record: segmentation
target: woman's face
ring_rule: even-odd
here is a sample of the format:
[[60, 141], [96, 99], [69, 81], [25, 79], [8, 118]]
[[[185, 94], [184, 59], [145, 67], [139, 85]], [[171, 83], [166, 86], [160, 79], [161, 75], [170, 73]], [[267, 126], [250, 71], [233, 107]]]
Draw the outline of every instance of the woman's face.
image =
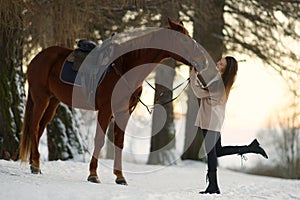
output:
[[216, 63], [216, 67], [219, 73], [223, 74], [225, 71], [227, 64], [226, 59], [225, 58], [221, 58], [221, 60], [220, 60]]

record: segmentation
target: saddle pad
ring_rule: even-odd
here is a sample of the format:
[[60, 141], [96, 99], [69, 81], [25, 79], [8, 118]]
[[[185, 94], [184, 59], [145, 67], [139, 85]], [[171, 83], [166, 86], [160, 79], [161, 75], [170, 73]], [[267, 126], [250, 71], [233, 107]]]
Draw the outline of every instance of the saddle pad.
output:
[[[76, 79], [77, 75], [78, 72], [73, 70], [73, 62], [68, 61], [66, 60], [63, 65], [60, 75], [60, 80], [65, 83], [68, 84], [75, 86], [82, 87], [81, 79]], [[99, 80], [98, 85], [101, 83], [105, 76], [110, 70], [110, 66], [108, 66], [105, 71], [101, 76]]]
[[81, 86], [80, 80], [78, 79], [76, 79], [77, 73], [77, 72], [72, 69], [73, 65], [73, 62], [65, 61], [62, 68], [60, 75], [60, 77], [61, 81], [67, 84], [73, 85], [76, 86]]

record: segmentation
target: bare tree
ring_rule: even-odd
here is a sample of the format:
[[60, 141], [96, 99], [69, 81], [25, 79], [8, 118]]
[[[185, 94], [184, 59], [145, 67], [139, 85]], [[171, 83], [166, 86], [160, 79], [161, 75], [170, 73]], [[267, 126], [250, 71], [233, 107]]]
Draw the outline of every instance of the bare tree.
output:
[[[178, 1], [168, 2], [170, 1], [128, 1], [121, 4], [116, 4], [112, 2], [105, 6], [100, 6], [101, 11], [103, 11], [104, 19], [105, 23], [102, 27], [98, 27], [103, 38], [108, 37], [113, 31], [120, 32], [125, 31], [130, 28], [136, 28], [142, 26], [167, 26], [167, 16], [177, 20], [179, 17]], [[169, 143], [169, 147], [166, 151], [170, 152], [170, 149], [175, 148], [175, 132], [173, 118], [173, 105], [171, 103], [163, 106], [167, 113], [167, 121], [162, 130], [151, 138], [151, 147], [150, 151], [157, 152], [156, 150], [160, 149]], [[169, 79], [169, 86], [163, 87], [157, 83], [155, 86], [156, 90], [155, 95], [158, 100], [154, 103], [164, 102], [172, 98], [172, 92], [168, 88], [172, 87], [175, 74], [173, 74]], [[164, 158], [153, 152], [149, 157], [148, 162], [152, 164], [160, 164], [165, 163]], [[156, 81], [159, 82], [167, 76], [162, 70], [156, 77]], [[153, 126], [156, 126], [156, 124], [160, 119], [154, 109], [153, 116]], [[112, 147], [111, 143], [107, 143], [107, 155], [111, 157], [111, 153]], [[111, 126], [108, 130], [108, 139], [112, 139], [112, 132], [113, 128]], [[175, 61], [169, 61], [166, 63], [171, 63], [172, 67], [176, 65]], [[162, 91], [165, 95], [163, 97], [157, 98]], [[165, 161], [169, 163], [172, 161]]]
[[262, 60], [266, 66], [276, 71], [283, 79], [288, 87], [290, 92], [288, 96], [291, 96], [288, 106], [278, 111], [279, 115], [275, 114], [276, 120], [270, 121], [274, 124], [270, 124], [271, 130], [267, 131], [275, 137], [273, 144], [276, 148], [275, 154], [279, 153], [281, 158], [285, 162], [282, 162], [284, 170], [284, 177], [299, 177], [295, 170], [299, 169], [299, 155], [296, 153], [299, 152], [299, 116], [300, 110], [299, 106], [300, 94], [299, 86], [300, 82], [300, 70], [299, 66], [300, 54], [299, 50], [300, 40], [299, 28], [300, 6], [300, 2], [291, 0], [277, 0], [265, 1], [261, 0], [251, 1], [240, 0], [236, 1], [226, 1], [225, 14], [228, 20], [225, 25], [225, 40], [227, 49], [234, 51], [246, 53]]
[[18, 159], [18, 147], [21, 129], [21, 123], [23, 115], [25, 95], [24, 88], [24, 77], [22, 65], [23, 53], [22, 45], [24, 41], [24, 36], [23, 31], [24, 27], [23, 20], [24, 15], [23, 14], [24, 8], [23, 2], [15, 1], [10, 1], [0, 0], [0, 14], [1, 18], [0, 23], [0, 93], [0, 158], [5, 159], [11, 159], [15, 160]]
[[[222, 54], [225, 49], [225, 45], [223, 42], [223, 38], [224, 18], [223, 16], [224, 12], [225, 0], [211, 1], [199, 0], [201, 1], [193, 1], [192, 5], [182, 5], [182, 9], [184, 10], [186, 15], [188, 15], [193, 22], [194, 26], [194, 36], [195, 40], [201, 44], [215, 61], [221, 58]], [[188, 96], [187, 105], [188, 103], [188, 108], [186, 116], [185, 141], [184, 146], [184, 151], [181, 157], [182, 159], [186, 159], [199, 160], [199, 153], [201, 146], [203, 138], [201, 131], [194, 126], [197, 113], [198, 112], [191, 107], [191, 105], [196, 105], [198, 100], [193, 93], [190, 87], [189, 87], [187, 92]], [[194, 13], [190, 14], [191, 10]]]
[[[87, 23], [89, 19], [94, 17], [96, 12], [92, 6], [93, 2], [79, 1], [74, 2], [60, 1], [49, 1], [45, 2], [41, 1], [30, 1], [26, 3], [31, 4], [28, 19], [28, 26], [30, 26], [30, 30], [28, 34], [30, 35], [29, 48], [35, 48], [40, 47], [45, 48], [49, 46], [56, 45], [73, 48], [76, 40], [80, 38], [91, 38], [96, 37], [93, 31], [89, 31], [92, 29], [91, 24]], [[77, 112], [62, 104], [57, 110], [55, 117], [52, 122], [50, 122], [47, 128], [47, 137], [49, 153], [49, 160], [66, 159], [73, 158], [76, 154], [81, 154], [84, 149], [82, 144], [81, 137], [78, 130], [79, 125]]]
[[[148, 164], [174, 164], [176, 160], [174, 155], [175, 145], [175, 129], [173, 108], [173, 104], [172, 102], [165, 104], [163, 104], [173, 98], [173, 91], [169, 88], [173, 88], [173, 84], [175, 75], [175, 70], [170, 71], [164, 67], [160, 68], [160, 67], [156, 69], [155, 82], [155, 87], [154, 104], [161, 104], [166, 113], [166, 116], [161, 116], [161, 110], [155, 108], [162, 108], [160, 107], [154, 107], [153, 113], [152, 124], [152, 128], [150, 148], [150, 154], [148, 160]], [[167, 2], [161, 3], [159, 11], [161, 12], [161, 26], [167, 26], [168, 18], [179, 21], [179, 1]], [[161, 64], [171, 67], [174, 70], [176, 66], [176, 62], [172, 59], [168, 59]], [[157, 128], [162, 121], [166, 121], [165, 122], [161, 130], [158, 131]], [[161, 119], [165, 117], [167, 119]]]
[[[173, 164], [176, 160], [174, 156], [175, 144], [175, 128], [174, 119], [173, 106], [172, 102], [165, 104], [164, 103], [172, 99], [172, 95], [173, 91], [169, 88], [172, 88], [175, 75], [175, 71], [171, 71], [164, 67], [156, 69], [155, 82], [155, 88], [154, 103], [163, 106], [161, 107], [155, 106], [153, 111], [152, 126], [152, 133], [151, 137], [150, 154], [148, 160], [148, 164], [167, 164], [165, 165]], [[176, 64], [174, 60], [169, 59], [162, 63], [173, 68]], [[157, 130], [157, 126], [158, 128], [163, 121], [164, 124], [161, 130]], [[165, 111], [166, 115], [162, 115], [162, 107]], [[162, 86], [161, 83], [165, 83]]]
[[250, 54], [260, 58], [268, 67], [272, 67], [278, 74], [284, 78], [292, 93], [298, 96], [300, 95], [299, 86], [299, 78], [300, 70], [299, 65], [300, 55], [298, 47], [300, 43], [300, 34], [298, 29], [299, 25], [300, 9], [300, 2], [291, 0], [277, 0], [265, 1], [261, 0], [253, 1], [238, 0], [236, 1], [226, 1], [225, 12], [229, 20], [225, 25], [225, 39], [227, 49]]
[[[264, 171], [268, 170], [270, 175], [275, 176], [286, 178], [293, 178], [300, 179], [300, 144], [300, 120], [299, 116], [300, 116], [298, 100], [296, 99], [292, 99], [290, 104], [282, 107], [274, 116], [270, 117], [268, 128], [265, 130], [261, 131], [259, 135], [264, 141], [268, 141], [269, 145], [269, 150], [272, 155], [272, 166], [264, 166]], [[251, 169], [257, 173], [261, 173], [259, 170]]]
[[[300, 95], [299, 84], [300, 77], [299, 61], [300, 60], [297, 46], [299, 46], [300, 36], [296, 29], [299, 25], [298, 20], [300, 16], [300, 5], [299, 1], [285, 1], [279, 0], [265, 1], [261, 0], [253, 1], [240, 0], [234, 1], [213, 1], [200, 1], [194, 2], [191, 13], [190, 8], [187, 4], [182, 4], [182, 9], [195, 23], [194, 28], [196, 32], [194, 36], [196, 40], [200, 42], [214, 59], [218, 59], [225, 50], [235, 51], [236, 52], [247, 53], [261, 59], [267, 66], [271, 67], [283, 77], [289, 87], [291, 92], [296, 96]], [[188, 112], [186, 133], [192, 130], [192, 126], [187, 124], [191, 121], [188, 117], [194, 115]], [[192, 143], [186, 136], [186, 143]], [[185, 158], [187, 153], [181, 157]], [[189, 147], [197, 150], [198, 148]], [[197, 144], [196, 141], [191, 144]]]

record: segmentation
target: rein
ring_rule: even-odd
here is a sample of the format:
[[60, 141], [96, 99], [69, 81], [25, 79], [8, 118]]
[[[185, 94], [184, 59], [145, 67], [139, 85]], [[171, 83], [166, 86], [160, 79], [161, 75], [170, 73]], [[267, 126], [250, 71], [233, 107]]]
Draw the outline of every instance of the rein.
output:
[[[171, 90], [172, 92], [179, 88], [184, 84], [187, 82], [187, 83], [180, 93], [175, 97], [165, 102], [159, 104], [161, 105], [165, 105], [171, 102], [172, 102], [178, 98], [183, 92], [186, 89], [190, 82], [190, 78], [187, 78], [186, 80], [179, 84]], [[150, 115], [152, 114], [152, 110], [154, 109], [154, 105], [148, 106], [150, 105], [147, 105], [142, 101], [138, 95], [134, 93], [134, 97], [146, 108]], [[133, 89], [128, 82], [122, 75], [118, 69], [114, 67], [114, 64], [112, 64], [113, 69], [115, 70], [116, 74], [120, 76], [120, 78], [122, 78], [129, 89], [133, 91]], [[146, 80], [145, 81], [153, 90], [157, 92], [157, 89], [153, 86]], [[160, 97], [164, 95], [163, 91], [162, 93], [159, 94]]]
[[[187, 87], [190, 81], [190, 78], [187, 78], [186, 80], [179, 84], [171, 90], [172, 92], [179, 88], [180, 87], [187, 82], [187, 83], [180, 93], [175, 97], [165, 102], [160, 104], [161, 105], [165, 105], [177, 99], [178, 97], [179, 99], [179, 97]], [[151, 88], [157, 92], [157, 89], [153, 86], [146, 80], [145, 81]], [[159, 94], [160, 97], [164, 95], [163, 91], [162, 93]], [[152, 110], [154, 106], [155, 105], [152, 105]]]

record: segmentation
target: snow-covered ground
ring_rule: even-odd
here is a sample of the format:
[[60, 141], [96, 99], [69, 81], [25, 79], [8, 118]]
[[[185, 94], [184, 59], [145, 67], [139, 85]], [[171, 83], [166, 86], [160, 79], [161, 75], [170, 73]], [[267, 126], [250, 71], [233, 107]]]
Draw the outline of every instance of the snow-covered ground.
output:
[[0, 200], [20, 199], [25, 200], [32, 200], [36, 199], [41, 200], [49, 199], [53, 200], [78, 199], [82, 200], [87, 199], [116, 199], [145, 200], [168, 199], [172, 200], [177, 199], [183, 200], [190, 199], [274, 199], [300, 199], [300, 180], [288, 180], [250, 175], [234, 172], [220, 168], [218, 172], [219, 178], [219, 184], [221, 191], [221, 195], [204, 195], [197, 193], [205, 188], [205, 176], [206, 168], [205, 164], [198, 162], [186, 161], [169, 167], [161, 166], [141, 165], [128, 163], [124, 163], [125, 175], [129, 185], [127, 186], [115, 185], [111, 167], [113, 162], [110, 160], [101, 160], [99, 163], [101, 184], [94, 184], [86, 181], [88, 174], [88, 163], [69, 161], [64, 161], [42, 162], [42, 175], [31, 175], [27, 165], [22, 165], [18, 162], [0, 160]]

